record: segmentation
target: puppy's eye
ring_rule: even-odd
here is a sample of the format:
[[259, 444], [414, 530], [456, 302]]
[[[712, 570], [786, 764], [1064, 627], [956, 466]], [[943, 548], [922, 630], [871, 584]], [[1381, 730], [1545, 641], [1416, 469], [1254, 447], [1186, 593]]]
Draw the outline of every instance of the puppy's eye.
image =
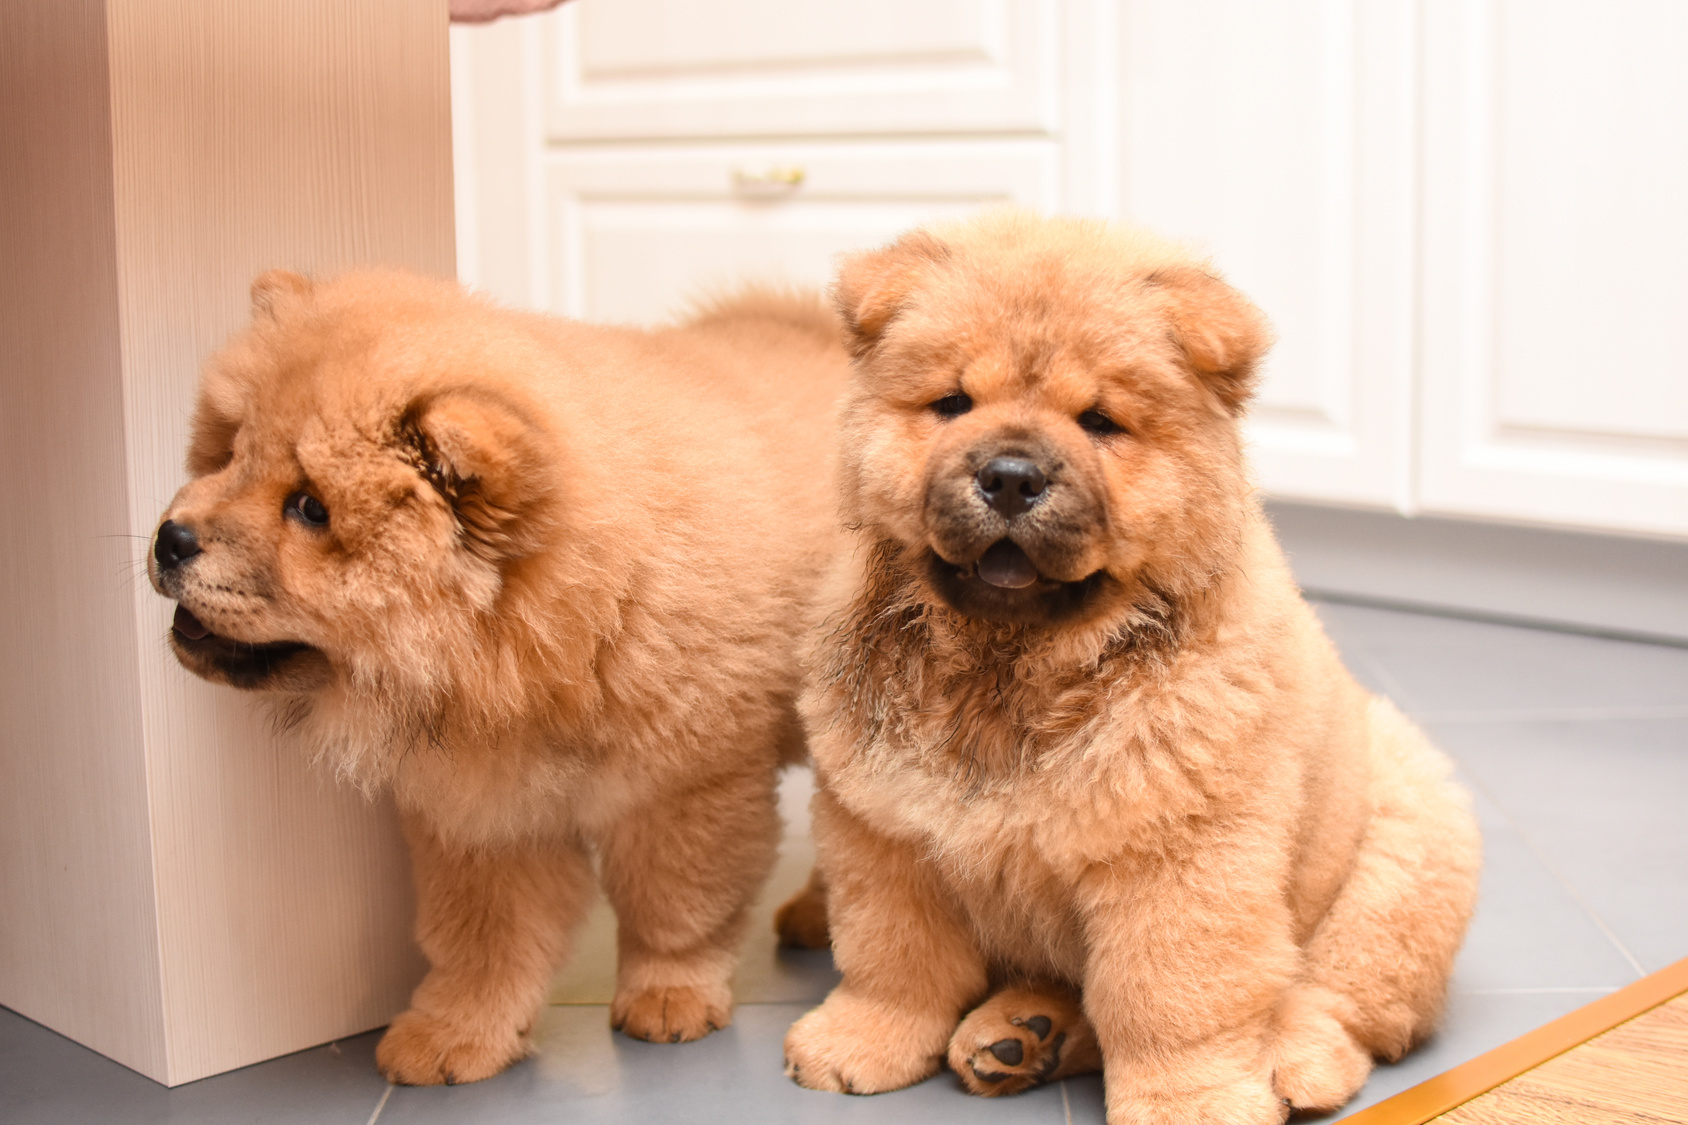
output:
[[930, 404], [930, 408], [942, 418], [953, 418], [967, 413], [972, 409], [973, 401], [967, 394], [958, 392], [944, 397]]
[[318, 499], [303, 491], [298, 491], [289, 496], [284, 504], [284, 515], [292, 517], [312, 527], [323, 527], [329, 522], [329, 511]]
[[1116, 434], [1123, 432], [1123, 428], [1102, 412], [1095, 410], [1088, 410], [1078, 416], [1077, 421], [1081, 428], [1092, 434], [1100, 436]]

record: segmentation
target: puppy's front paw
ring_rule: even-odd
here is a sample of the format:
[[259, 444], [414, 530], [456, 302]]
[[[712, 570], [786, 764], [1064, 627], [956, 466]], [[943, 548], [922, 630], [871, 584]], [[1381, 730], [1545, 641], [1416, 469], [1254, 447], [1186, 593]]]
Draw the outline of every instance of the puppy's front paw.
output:
[[1322, 989], [1298, 989], [1288, 992], [1281, 1002], [1273, 1050], [1274, 1084], [1277, 1093], [1297, 1110], [1332, 1110], [1346, 1103], [1361, 1089], [1372, 1068], [1372, 1058], [1344, 1028], [1337, 1015], [1342, 1006], [1342, 998]]
[[1101, 1059], [1090, 1024], [1075, 999], [1061, 991], [1012, 988], [998, 992], [963, 1019], [949, 1043], [948, 1062], [970, 1092], [984, 1096], [1010, 1095], [1055, 1078], [1100, 1069]]
[[670, 985], [618, 991], [613, 1000], [611, 1010], [612, 1027], [631, 1037], [653, 1042], [676, 1043], [699, 1039], [731, 1023], [731, 995], [726, 989], [708, 990], [686, 985]]
[[856, 1094], [872, 1094], [898, 1089], [920, 1082], [936, 1072], [949, 1034], [949, 1020], [939, 1016], [925, 1016], [835, 991], [820, 1007], [808, 1013], [789, 1030], [785, 1043], [785, 1073], [799, 1084], [811, 1089]]
[[1220, 1084], [1193, 1089], [1161, 1089], [1152, 1091], [1124, 1082], [1116, 1084], [1113, 1074], [1108, 1077], [1107, 1125], [1282, 1125], [1291, 1108], [1277, 1096], [1267, 1075], [1250, 1073]]
[[528, 1054], [526, 1039], [514, 1028], [501, 1035], [455, 1025], [451, 1020], [410, 1009], [396, 1018], [376, 1047], [377, 1070], [389, 1081], [401, 1085], [450, 1085], [477, 1081], [493, 1076]]

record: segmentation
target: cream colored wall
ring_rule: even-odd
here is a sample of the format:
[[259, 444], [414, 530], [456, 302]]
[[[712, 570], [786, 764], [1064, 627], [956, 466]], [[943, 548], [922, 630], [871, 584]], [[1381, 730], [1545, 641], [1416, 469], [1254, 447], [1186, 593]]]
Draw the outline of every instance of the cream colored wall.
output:
[[28, 346], [4, 350], [5, 526], [23, 530], [28, 549], [0, 552], [7, 655], [0, 716], [1, 828], [0, 1001], [171, 1085], [382, 1024], [401, 1007], [420, 967], [410, 942], [408, 875], [390, 811], [339, 787], [270, 735], [252, 699], [185, 676], [163, 645], [171, 606], [148, 590], [139, 563], [157, 516], [182, 480], [181, 457], [199, 362], [246, 317], [246, 284], [269, 265], [325, 274], [356, 262], [390, 262], [449, 276], [454, 270], [445, 0], [106, 0], [6, 0], [0, 38], [7, 50], [5, 260], [0, 328]]

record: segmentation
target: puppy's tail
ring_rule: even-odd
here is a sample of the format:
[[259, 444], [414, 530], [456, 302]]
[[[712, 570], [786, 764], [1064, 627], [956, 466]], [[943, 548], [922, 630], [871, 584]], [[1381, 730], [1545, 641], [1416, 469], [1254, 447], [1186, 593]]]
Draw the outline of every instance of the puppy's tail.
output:
[[687, 326], [708, 327], [754, 322], [781, 324], [814, 336], [829, 344], [836, 344], [844, 337], [841, 321], [817, 290], [764, 283], [749, 283], [732, 290], [706, 295], [693, 301], [683, 324]]

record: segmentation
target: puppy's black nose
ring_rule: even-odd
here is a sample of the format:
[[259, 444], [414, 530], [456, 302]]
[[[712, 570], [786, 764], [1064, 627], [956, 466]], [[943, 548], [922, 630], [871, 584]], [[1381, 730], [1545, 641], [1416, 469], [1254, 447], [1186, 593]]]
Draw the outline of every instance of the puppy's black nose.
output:
[[169, 570], [202, 551], [197, 538], [190, 529], [167, 519], [157, 531], [154, 548], [154, 556], [160, 569]]
[[1040, 468], [1033, 462], [1019, 458], [1000, 456], [991, 459], [976, 473], [976, 482], [988, 505], [1006, 518], [1011, 518], [1031, 508], [1041, 497], [1047, 486], [1046, 478]]

